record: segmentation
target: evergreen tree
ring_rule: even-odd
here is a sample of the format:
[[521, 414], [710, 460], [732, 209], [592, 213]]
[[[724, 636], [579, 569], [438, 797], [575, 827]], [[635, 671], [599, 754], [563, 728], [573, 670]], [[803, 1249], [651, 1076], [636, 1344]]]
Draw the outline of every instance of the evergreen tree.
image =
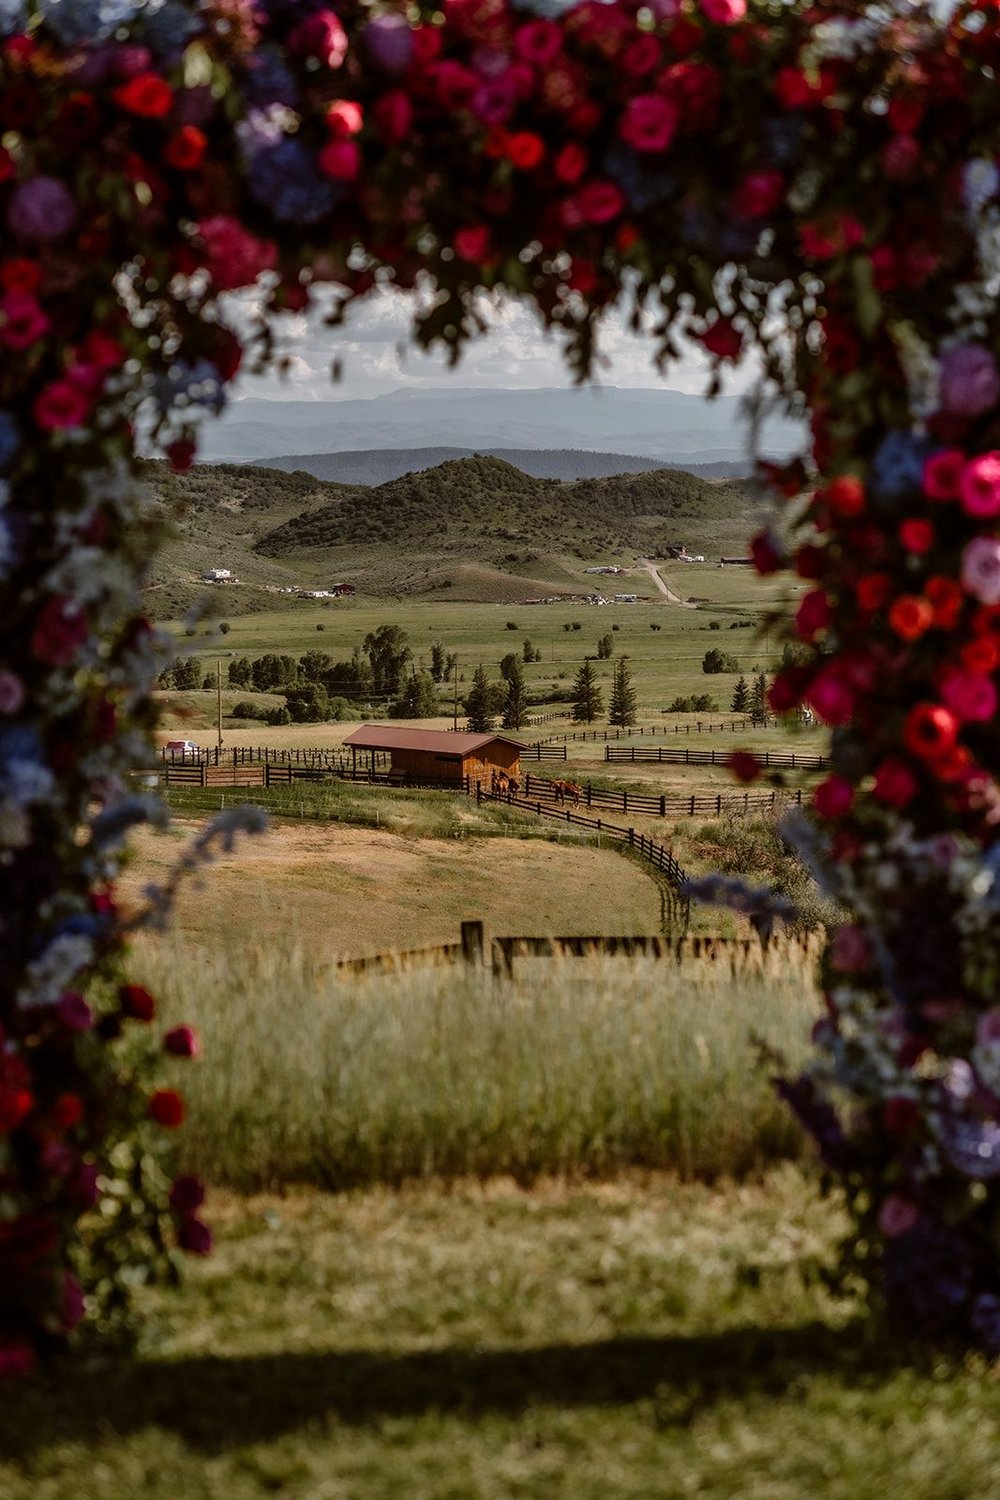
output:
[[507, 653], [501, 660], [499, 669], [501, 677], [505, 682], [509, 682], [513, 671], [520, 671], [520, 664], [518, 658], [515, 653]]
[[771, 716], [767, 699], [768, 684], [766, 674], [762, 672], [755, 679], [751, 695], [750, 710], [750, 716], [754, 723], [766, 724]]
[[193, 690], [199, 688], [202, 682], [202, 676], [201, 665], [196, 657], [176, 658], [173, 667], [173, 682], [175, 687], [180, 690]]
[[591, 723], [603, 713], [604, 705], [603, 696], [597, 682], [596, 675], [589, 658], [582, 664], [575, 681], [572, 714], [573, 721], [579, 723]]
[[608, 718], [611, 724], [625, 727], [637, 723], [637, 697], [628, 666], [628, 656], [621, 656], [614, 668]]
[[598, 659], [610, 659], [613, 653], [613, 648], [614, 644], [612, 635], [609, 633], [599, 638], [597, 645], [597, 653]]
[[490, 711], [490, 686], [484, 666], [480, 664], [475, 671], [471, 688], [465, 700], [465, 709], [467, 717], [467, 729], [472, 732], [487, 732], [493, 728], [492, 717]]
[[520, 665], [514, 657], [513, 666], [506, 678], [507, 685], [505, 706], [503, 710], [502, 725], [504, 729], [515, 730], [523, 727], [527, 719], [527, 700], [524, 676]]
[[522, 649], [523, 659], [525, 663], [530, 663], [541, 657], [536, 658], [534, 648], [532, 643], [529, 639], [525, 638]]
[[407, 681], [397, 702], [393, 704], [393, 716], [411, 719], [433, 717], [438, 711], [438, 701], [434, 681], [431, 675], [424, 671], [414, 671]]
[[751, 705], [751, 697], [750, 690], [745, 677], [741, 675], [734, 689], [731, 704], [731, 712], [745, 715], [749, 710]]
[[445, 651], [443, 645], [440, 641], [434, 641], [431, 647], [431, 661], [430, 676], [436, 684], [444, 680], [446, 673], [446, 664]]

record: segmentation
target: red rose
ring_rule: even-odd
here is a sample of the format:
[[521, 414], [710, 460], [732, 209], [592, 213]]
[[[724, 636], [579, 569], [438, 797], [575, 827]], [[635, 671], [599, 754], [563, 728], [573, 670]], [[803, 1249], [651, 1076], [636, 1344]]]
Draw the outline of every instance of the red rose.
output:
[[178, 1243], [181, 1248], [189, 1253], [205, 1256], [211, 1253], [213, 1246], [213, 1238], [211, 1230], [201, 1221], [191, 1216], [182, 1223], [178, 1232]]
[[82, 1101], [76, 1093], [66, 1092], [58, 1096], [49, 1114], [50, 1121], [53, 1129], [59, 1132], [64, 1132], [73, 1128], [83, 1120], [84, 1110]]
[[785, 182], [781, 173], [775, 170], [763, 170], [749, 173], [740, 183], [736, 191], [734, 206], [739, 216], [752, 219], [766, 217], [779, 207], [784, 200]]
[[168, 142], [164, 152], [164, 158], [169, 165], [180, 171], [191, 171], [200, 166], [207, 148], [207, 136], [194, 125], [184, 125]]
[[948, 752], [955, 746], [958, 733], [958, 721], [954, 714], [940, 704], [922, 703], [914, 706], [907, 715], [904, 725], [904, 743], [911, 752], [922, 759], [931, 760]]
[[541, 163], [545, 155], [544, 143], [539, 135], [530, 131], [519, 131], [511, 134], [506, 139], [504, 153], [514, 167], [523, 170], [532, 170]]
[[11, 1131], [19, 1126], [33, 1107], [34, 1100], [30, 1085], [32, 1080], [27, 1064], [17, 1054], [0, 1054], [0, 1133]]
[[891, 584], [890, 574], [879, 572], [862, 575], [855, 584], [855, 591], [859, 608], [868, 615], [882, 608], [889, 595]]
[[923, 518], [911, 517], [902, 522], [899, 529], [900, 542], [907, 551], [920, 555], [927, 553], [933, 547], [935, 540], [935, 531], [931, 522]]
[[112, 97], [121, 108], [142, 118], [162, 118], [170, 112], [173, 104], [173, 93], [168, 83], [155, 73], [141, 73], [114, 90]]
[[881, 802], [897, 809], [902, 809], [912, 801], [919, 788], [917, 776], [907, 762], [899, 758], [890, 757], [880, 763], [875, 772], [874, 796]]
[[804, 641], [812, 641], [820, 633], [828, 629], [832, 620], [832, 610], [828, 596], [823, 589], [813, 589], [803, 596], [796, 611], [795, 622], [796, 634]]
[[149, 991], [141, 985], [133, 984], [124, 984], [119, 989], [119, 1002], [122, 1015], [144, 1022], [152, 1022], [156, 1013], [156, 1001]]
[[178, 1128], [185, 1120], [185, 1108], [182, 1096], [175, 1089], [157, 1090], [149, 1099], [148, 1110], [149, 1117], [162, 1127], [168, 1129]]
[[832, 775], [814, 789], [812, 800], [813, 807], [820, 816], [827, 819], [835, 819], [843, 816], [850, 811], [854, 801], [854, 787], [842, 776]]
[[833, 479], [821, 490], [819, 498], [825, 501], [833, 515], [841, 519], [853, 518], [863, 513], [865, 508], [865, 490], [863, 482], [858, 476], [844, 475]]
[[888, 617], [890, 626], [901, 639], [910, 642], [917, 640], [934, 624], [934, 608], [930, 601], [920, 595], [900, 595], [891, 605]]
[[457, 230], [454, 236], [454, 248], [457, 255], [463, 260], [476, 264], [481, 263], [489, 251], [491, 234], [487, 225], [478, 225], [474, 226], [466, 226]]
[[201, 1049], [200, 1042], [197, 1032], [191, 1027], [187, 1025], [181, 1025], [166, 1033], [163, 1044], [165, 1052], [173, 1057], [192, 1058], [199, 1056]]
[[729, 770], [736, 780], [745, 783], [754, 782], [761, 774], [761, 763], [754, 754], [744, 751], [734, 751], [728, 758], [726, 763]]
[[69, 378], [54, 380], [40, 391], [33, 405], [33, 415], [38, 426], [44, 431], [53, 431], [84, 426], [93, 405], [92, 397]]
[[699, 336], [699, 340], [708, 352], [718, 358], [734, 360], [739, 357], [743, 346], [743, 337], [730, 318], [719, 316], [712, 325]]

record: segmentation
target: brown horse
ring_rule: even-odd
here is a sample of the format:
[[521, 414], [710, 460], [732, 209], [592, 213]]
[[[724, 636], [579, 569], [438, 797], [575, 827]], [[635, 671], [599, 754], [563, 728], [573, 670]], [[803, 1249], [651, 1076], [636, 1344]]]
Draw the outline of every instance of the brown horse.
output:
[[574, 806], [578, 806], [582, 793], [582, 789], [578, 784], [564, 780], [554, 780], [550, 784], [556, 800], [559, 804], [564, 804], [568, 798], [572, 801]]

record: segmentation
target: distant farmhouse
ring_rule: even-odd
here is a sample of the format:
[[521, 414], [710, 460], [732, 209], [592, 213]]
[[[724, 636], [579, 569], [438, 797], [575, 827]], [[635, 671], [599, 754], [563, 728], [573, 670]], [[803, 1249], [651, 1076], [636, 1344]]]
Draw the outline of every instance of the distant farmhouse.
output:
[[234, 576], [231, 570], [224, 568], [211, 568], [202, 573], [202, 581], [207, 583], [220, 584], [235, 584], [240, 581]]

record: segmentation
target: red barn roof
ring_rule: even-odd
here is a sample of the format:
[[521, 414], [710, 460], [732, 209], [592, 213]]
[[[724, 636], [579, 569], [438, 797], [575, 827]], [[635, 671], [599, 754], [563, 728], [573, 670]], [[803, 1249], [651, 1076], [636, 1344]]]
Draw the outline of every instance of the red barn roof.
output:
[[364, 724], [345, 738], [344, 744], [349, 747], [374, 750], [408, 750], [423, 751], [459, 760], [499, 740], [520, 750], [528, 747], [509, 736], [488, 732], [482, 733], [413, 729], [375, 724]]

